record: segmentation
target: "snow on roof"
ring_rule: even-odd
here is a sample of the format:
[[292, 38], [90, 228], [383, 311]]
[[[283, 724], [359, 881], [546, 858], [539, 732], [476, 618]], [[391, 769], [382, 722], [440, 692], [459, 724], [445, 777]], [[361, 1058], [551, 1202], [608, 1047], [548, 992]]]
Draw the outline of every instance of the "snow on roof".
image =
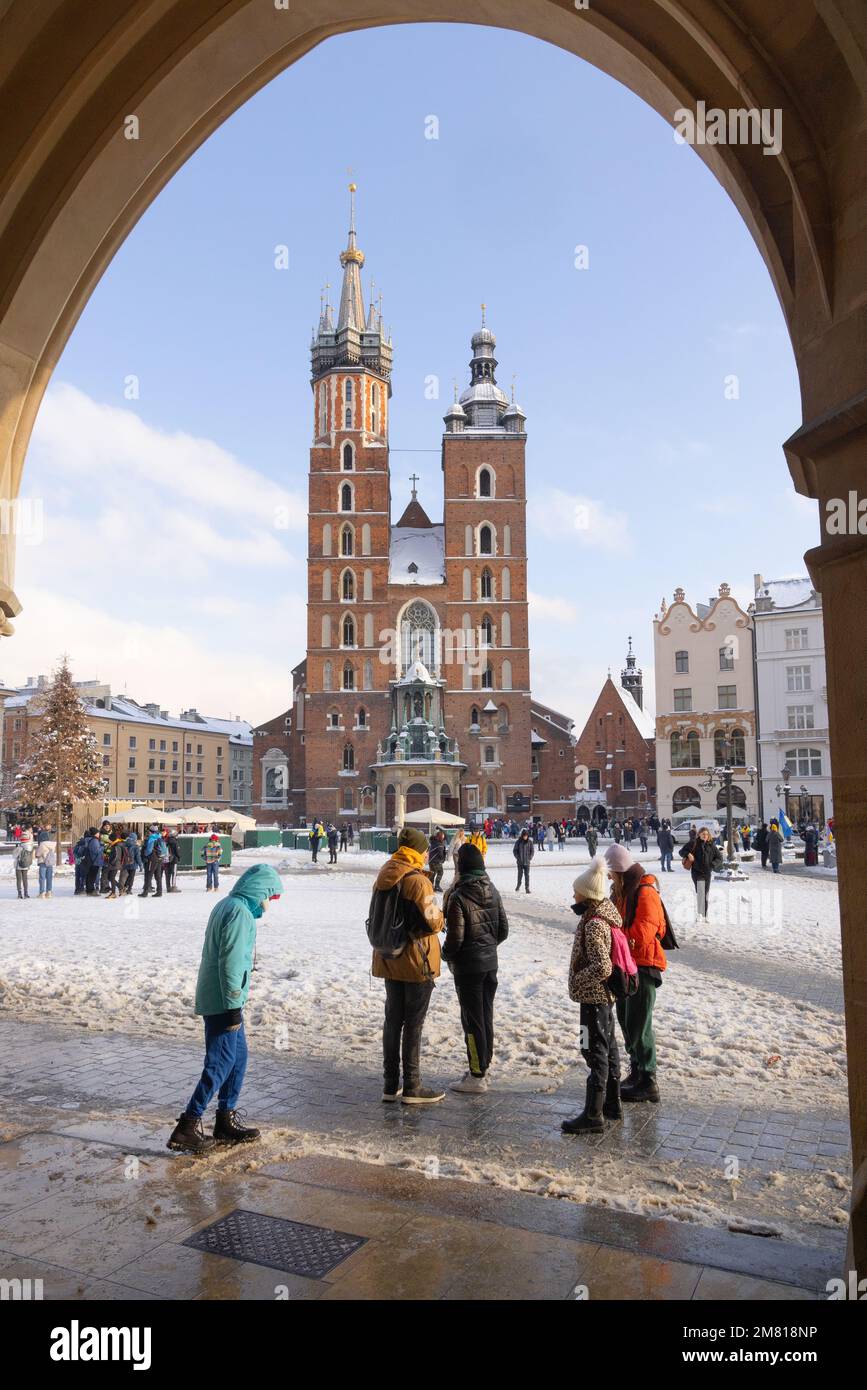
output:
[[532, 728], [531, 733], [531, 746], [547, 746], [547, 741], [538, 732], [535, 728]]
[[812, 580], [806, 574], [765, 581], [756, 589], [756, 597], [769, 597], [777, 608], [793, 608], [808, 602], [813, 592]]
[[425, 529], [417, 527], [392, 527], [391, 532], [389, 582], [397, 584], [439, 584], [444, 582], [444, 528], [442, 524]]
[[620, 686], [612, 682], [628, 713], [643, 739], [655, 739], [655, 720], [638, 705], [631, 693]]
[[423, 662], [419, 659], [416, 659], [407, 670], [401, 680], [396, 683], [400, 685], [415, 683], [435, 684], [433, 679]]

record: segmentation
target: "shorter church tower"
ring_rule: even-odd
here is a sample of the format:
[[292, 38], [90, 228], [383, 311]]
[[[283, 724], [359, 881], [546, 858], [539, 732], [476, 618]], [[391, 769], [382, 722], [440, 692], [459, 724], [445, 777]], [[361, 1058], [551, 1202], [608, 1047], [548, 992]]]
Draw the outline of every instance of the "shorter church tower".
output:
[[643, 671], [636, 666], [636, 657], [632, 650], [632, 640], [630, 635], [628, 639], [628, 650], [625, 667], [621, 673], [621, 686], [631, 694], [639, 708], [643, 710]]

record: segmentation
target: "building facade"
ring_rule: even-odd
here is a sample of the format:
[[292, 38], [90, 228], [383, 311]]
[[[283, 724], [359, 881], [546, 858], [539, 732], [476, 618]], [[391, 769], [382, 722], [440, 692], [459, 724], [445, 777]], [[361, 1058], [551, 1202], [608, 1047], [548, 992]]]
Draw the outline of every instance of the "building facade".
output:
[[527, 814], [544, 787], [534, 784], [526, 558], [525, 416], [496, 383], [495, 337], [484, 321], [473, 337], [469, 384], [445, 415], [441, 451], [443, 481], [442, 520], [432, 520], [419, 498], [413, 476], [410, 498], [395, 525], [391, 521], [392, 487], [388, 445], [393, 349], [376, 302], [364, 303], [353, 202], [338, 310], [324, 303], [311, 349], [312, 421], [308, 505], [308, 636], [302, 688], [296, 680], [290, 724], [295, 736], [268, 743], [273, 721], [257, 731], [254, 812], [260, 818], [290, 810], [265, 796], [269, 769], [284, 766], [287, 786], [304, 789], [291, 808], [296, 818], [353, 818], [357, 824], [391, 824], [413, 809], [434, 805], [457, 814]]
[[664, 601], [654, 621], [657, 809], [660, 818], [693, 808], [697, 817], [723, 818], [725, 802], [719, 785], [707, 786], [707, 769], [723, 766], [727, 757], [734, 768], [733, 799], [735, 818], [754, 820], [759, 816], [759, 789], [754, 777], [752, 785], [748, 769], [756, 764], [756, 723], [753, 670], [753, 620], [732, 597], [729, 585], [723, 583], [708, 604], [698, 603], [694, 610], [686, 601], [683, 589], [676, 589], [671, 606]]
[[765, 820], [786, 808], [786, 793], [775, 790], [785, 786], [785, 770], [789, 772], [788, 815], [793, 822], [815, 820], [821, 823], [833, 817], [828, 708], [821, 595], [814, 588], [810, 579], [806, 576], [765, 581], [759, 573], [754, 579], [755, 595], [753, 609], [758, 727], [758, 760]]
[[[241, 719], [221, 719], [202, 715], [195, 709], [187, 709], [176, 719], [156, 704], [140, 705], [129, 697], [113, 695], [109, 686], [93, 680], [74, 683], [100, 752], [107, 798], [161, 801], [167, 810], [202, 804], [215, 808], [248, 809], [252, 787], [253, 745], [251, 726]], [[27, 759], [30, 736], [41, 720], [41, 704], [48, 681], [41, 676], [5, 695], [2, 750], [5, 801], [13, 797], [15, 772]]]
[[637, 666], [630, 637], [628, 654], [619, 685], [609, 675], [578, 738], [575, 749], [575, 790], [573, 800], [579, 819], [597, 822], [651, 814], [656, 808], [655, 723], [644, 709], [643, 674]]

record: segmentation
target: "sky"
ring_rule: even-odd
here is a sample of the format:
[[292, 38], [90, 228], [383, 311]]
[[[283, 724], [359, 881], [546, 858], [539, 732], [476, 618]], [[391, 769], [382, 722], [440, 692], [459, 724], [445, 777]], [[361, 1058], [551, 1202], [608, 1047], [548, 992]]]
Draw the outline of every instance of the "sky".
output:
[[35, 426], [21, 493], [44, 501], [44, 534], [39, 544], [19, 544], [16, 589], [24, 605], [0, 675], [8, 686], [51, 669], [66, 652], [77, 679], [98, 678], [141, 701], [264, 722], [290, 703], [290, 671], [305, 649], [306, 485], [312, 416], [308, 348], [325, 281], [339, 297], [339, 253], [347, 241], [349, 180], [357, 182], [357, 234], [394, 340], [390, 441], [394, 521], [409, 498], [409, 475], [418, 473], [420, 499], [433, 519], [441, 519], [440, 441], [455, 378], [463, 390], [482, 301], [497, 339], [498, 381], [526, 411], [530, 612], [533, 694], [583, 724], [609, 668], [619, 674], [631, 634], [653, 709], [653, 615], [679, 584], [691, 602], [706, 602], [724, 580], [745, 606], [757, 571], [767, 578], [803, 572], [802, 554], [817, 540], [816, 505], [793, 491], [780, 443], [800, 424], [797, 377], [785, 325], [767, 270], [735, 207], [693, 150], [674, 141], [672, 128], [627, 89], [572, 55], [524, 35], [473, 26], [387, 26], [329, 39], [249, 101], [181, 168], [127, 238], [94, 291], [58, 364]]

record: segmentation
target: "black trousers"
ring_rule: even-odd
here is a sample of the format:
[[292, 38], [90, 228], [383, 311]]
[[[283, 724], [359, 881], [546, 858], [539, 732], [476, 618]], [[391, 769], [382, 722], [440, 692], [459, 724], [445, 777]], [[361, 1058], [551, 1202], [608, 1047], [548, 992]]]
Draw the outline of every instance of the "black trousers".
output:
[[119, 883], [119, 889], [122, 894], [128, 894], [131, 892], [136, 872], [136, 864], [130, 864], [123, 867], [120, 872]]
[[165, 863], [164, 874], [164, 882], [166, 891], [170, 890], [174, 887], [177, 861], [170, 859]]
[[441, 889], [445, 866], [443, 862], [431, 868], [431, 872], [433, 876], [433, 886], [435, 891]]
[[97, 893], [100, 875], [100, 866], [93, 864], [89, 864], [86, 873], [86, 893], [92, 894]]
[[518, 879], [516, 891], [519, 891], [523, 880], [526, 890], [529, 894], [529, 865], [525, 866], [518, 862], [517, 868], [518, 874]]
[[458, 997], [470, 1071], [474, 1076], [484, 1076], [491, 1064], [494, 1050], [494, 1028], [493, 1021], [494, 999], [498, 982], [496, 970], [454, 977]]
[[615, 1010], [613, 1005], [581, 1003], [580, 1007], [581, 1045], [582, 1056], [590, 1069], [589, 1085], [594, 1090], [605, 1091], [610, 1078], [612, 1084], [620, 1078], [620, 1063], [615, 1024]]
[[164, 861], [152, 853], [150, 860], [155, 888], [155, 896], [161, 896], [163, 892], [163, 878], [165, 867]]
[[434, 986], [433, 982], [411, 983], [386, 979], [385, 984], [386, 992], [385, 1015], [383, 1034], [384, 1081], [386, 1091], [397, 1091], [402, 1063], [404, 1089], [418, 1086], [420, 1082], [420, 1055], [422, 1030]]

